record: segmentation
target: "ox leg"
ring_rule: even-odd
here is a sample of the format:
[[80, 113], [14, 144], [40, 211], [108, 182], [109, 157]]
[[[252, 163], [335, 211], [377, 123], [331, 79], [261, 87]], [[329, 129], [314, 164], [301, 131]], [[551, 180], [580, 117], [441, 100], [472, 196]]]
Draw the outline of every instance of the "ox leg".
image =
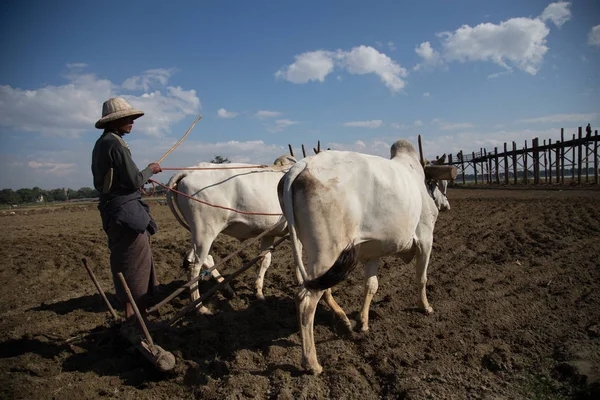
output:
[[365, 278], [366, 278], [364, 294], [365, 298], [361, 312], [361, 326], [360, 331], [365, 332], [369, 330], [368, 321], [369, 323], [369, 315], [370, 305], [373, 298], [378, 288], [378, 280], [377, 275], [379, 259], [374, 259], [368, 261], [365, 266]]
[[[229, 284], [225, 284], [221, 290], [224, 295], [227, 299], [231, 299], [235, 297], [235, 293]], [[213, 269], [210, 273], [213, 279], [214, 279], [219, 283], [223, 281], [224, 279], [217, 269]], [[204, 264], [204, 268], [209, 269], [215, 266], [214, 258], [210, 255], [208, 255], [205, 263]]]
[[[203, 266], [208, 260], [208, 251], [211, 246], [204, 246], [198, 243], [197, 237], [202, 237], [199, 235], [194, 235], [193, 244], [194, 242], [193, 248], [188, 255], [193, 254], [195, 259], [189, 264], [187, 273], [189, 281], [198, 277]], [[190, 297], [192, 302], [196, 301], [200, 297], [197, 282], [190, 287]], [[197, 308], [197, 309], [200, 314], [210, 315], [213, 313], [201, 303]], [[212, 243], [212, 239], [204, 242]], [[209, 258], [212, 262], [212, 257]]]
[[[271, 263], [272, 256], [270, 251], [264, 257], [261, 263], [259, 272], [258, 277], [255, 282], [256, 292], [257, 298], [261, 300], [265, 299], [263, 292], [264, 276]], [[260, 245], [261, 252], [269, 248], [274, 242], [274, 237], [262, 237]]]
[[316, 291], [308, 290], [301, 286], [295, 297], [299, 321], [302, 346], [302, 367], [307, 370], [316, 375], [320, 374], [323, 369], [317, 360], [316, 349], [314, 341], [314, 317], [317, 305], [324, 291]]
[[342, 323], [347, 332], [350, 333], [353, 331], [353, 324], [348, 318], [346, 314], [343, 310], [338, 304], [333, 297], [331, 288], [325, 290], [324, 296], [324, 300], [329, 307], [339, 319]]
[[433, 308], [429, 305], [426, 294], [427, 274], [427, 270], [432, 248], [432, 236], [431, 238], [421, 239], [420, 241], [421, 245], [416, 255], [416, 279], [419, 290], [419, 301], [420, 309], [427, 314], [433, 313]]

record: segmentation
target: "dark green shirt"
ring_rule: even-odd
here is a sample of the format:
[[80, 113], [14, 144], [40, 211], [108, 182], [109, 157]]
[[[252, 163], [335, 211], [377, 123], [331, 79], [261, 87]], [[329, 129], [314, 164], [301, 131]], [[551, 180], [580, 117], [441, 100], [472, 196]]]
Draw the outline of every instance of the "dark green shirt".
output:
[[91, 165], [94, 181], [94, 187], [102, 194], [105, 177], [112, 167], [113, 171], [112, 184], [108, 193], [108, 197], [130, 194], [143, 186], [150, 178], [153, 174], [152, 170], [148, 167], [140, 172], [132, 159], [131, 154], [127, 144], [117, 132], [105, 130], [101, 137], [97, 140], [92, 153], [92, 165]]

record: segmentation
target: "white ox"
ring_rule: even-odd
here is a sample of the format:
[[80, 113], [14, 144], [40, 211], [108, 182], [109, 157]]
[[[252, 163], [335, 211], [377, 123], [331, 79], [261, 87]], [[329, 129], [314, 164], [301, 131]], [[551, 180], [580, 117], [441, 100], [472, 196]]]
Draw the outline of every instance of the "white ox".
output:
[[[426, 180], [424, 169], [412, 144], [401, 139], [391, 146], [391, 159], [344, 151], [327, 151], [306, 158], [295, 164], [278, 185], [279, 198], [287, 220], [295, 260], [302, 283], [296, 297], [302, 344], [302, 367], [317, 375], [323, 370], [317, 359], [313, 333], [314, 316], [318, 301], [324, 293], [324, 300], [351, 331], [351, 324], [345, 313], [332, 297], [330, 288], [344, 279], [359, 261], [365, 263], [365, 299], [360, 315], [361, 331], [367, 331], [370, 303], [378, 288], [377, 271], [380, 257], [397, 253], [407, 263], [416, 257], [416, 273], [420, 296], [419, 306], [426, 313], [432, 312], [426, 296], [427, 268], [432, 247], [434, 226], [439, 210], [446, 210], [450, 208], [447, 198], [440, 190], [444, 182]], [[302, 246], [306, 249], [307, 265], [302, 262]], [[442, 165], [446, 155], [436, 162]]]
[[[215, 265], [213, 257], [209, 253], [212, 244], [220, 232], [243, 241], [255, 237], [283, 219], [276, 192], [279, 180], [296, 160], [290, 156], [281, 156], [274, 161], [274, 166], [267, 168], [256, 168], [183, 171], [173, 176], [167, 186], [194, 198], [188, 198], [170, 191], [167, 194], [167, 203], [178, 221], [191, 232], [192, 248], [185, 257], [183, 263], [188, 273], [189, 280], [197, 277], [203, 266], [208, 269]], [[271, 262], [271, 253], [268, 253], [262, 261], [258, 277], [255, 283], [258, 298], [264, 299], [263, 290], [264, 276]], [[287, 234], [286, 223], [262, 238], [260, 244], [261, 252], [272, 245], [276, 237]], [[199, 163], [195, 168], [245, 167], [252, 164], [233, 163], [223, 164]], [[193, 199], [215, 205], [245, 212], [264, 213], [273, 215], [246, 214], [207, 205]], [[199, 296], [197, 284], [189, 288], [192, 301], [196, 300]], [[211, 271], [212, 276], [220, 282], [224, 279], [216, 269]], [[211, 312], [202, 305], [198, 310], [206, 315]], [[227, 289], [232, 296], [231, 289]]]

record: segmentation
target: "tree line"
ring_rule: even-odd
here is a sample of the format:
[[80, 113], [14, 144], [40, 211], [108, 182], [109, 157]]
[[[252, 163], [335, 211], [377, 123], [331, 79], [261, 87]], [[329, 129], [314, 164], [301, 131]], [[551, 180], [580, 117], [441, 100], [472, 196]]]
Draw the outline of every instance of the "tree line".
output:
[[77, 190], [71, 189], [60, 188], [49, 190], [44, 190], [38, 187], [32, 188], [23, 188], [15, 191], [12, 189], [2, 189], [0, 192], [0, 204], [7, 204], [11, 205], [41, 202], [52, 202], [90, 198], [95, 198], [99, 196], [98, 191], [88, 187], [84, 187]]
[[[99, 192], [95, 189], [87, 187], [83, 187], [77, 190], [72, 189], [60, 188], [49, 190], [44, 190], [38, 187], [24, 188], [14, 191], [13, 189], [2, 189], [0, 192], [0, 204], [7, 205], [13, 205], [40, 202], [57, 202], [71, 200], [93, 198], [99, 197]], [[216, 163], [231, 163], [227, 158], [218, 155], [209, 162]], [[158, 193], [165, 190], [157, 190]]]

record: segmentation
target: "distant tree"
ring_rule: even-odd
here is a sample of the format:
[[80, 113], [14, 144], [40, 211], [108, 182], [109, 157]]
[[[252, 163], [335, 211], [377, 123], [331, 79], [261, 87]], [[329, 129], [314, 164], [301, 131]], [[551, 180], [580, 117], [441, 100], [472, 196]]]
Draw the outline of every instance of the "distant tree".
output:
[[66, 197], [63, 189], [53, 189], [47, 192], [48, 197], [48, 201], [65, 201]]
[[19, 195], [11, 189], [4, 189], [0, 191], [0, 204], [19, 204], [21, 203], [21, 199]]
[[16, 192], [20, 198], [20, 199], [22, 203], [26, 203], [35, 202], [36, 200], [33, 190], [29, 188], [21, 188], [23, 189], [18, 189]]
[[216, 155], [214, 159], [209, 162], [214, 163], [220, 164], [223, 163], [230, 163], [231, 161], [226, 158], [223, 157], [219, 155]]
[[99, 196], [99, 194], [97, 190], [87, 187], [82, 187], [77, 191], [78, 193], [79, 198], [94, 198]]

